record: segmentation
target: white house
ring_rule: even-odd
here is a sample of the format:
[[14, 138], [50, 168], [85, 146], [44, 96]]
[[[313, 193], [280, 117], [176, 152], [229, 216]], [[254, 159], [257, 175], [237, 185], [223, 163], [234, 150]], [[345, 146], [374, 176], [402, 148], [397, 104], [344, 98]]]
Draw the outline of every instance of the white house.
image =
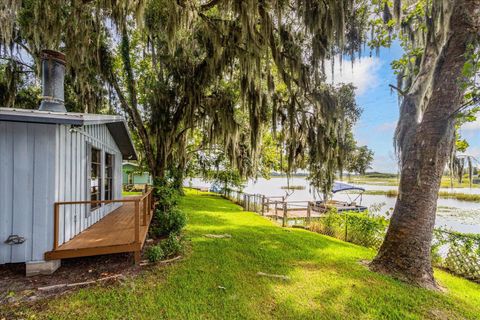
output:
[[[47, 50], [43, 54], [43, 100], [39, 110], [20, 110], [0, 107], [0, 264], [25, 262], [27, 274], [51, 273], [57, 269], [60, 264], [59, 260], [45, 261], [45, 254], [75, 237], [121, 206], [122, 202], [108, 202], [108, 200], [122, 199], [122, 160], [136, 159], [136, 153], [124, 119], [120, 116], [71, 113], [66, 112], [63, 102], [64, 55]], [[98, 201], [105, 201], [100, 203], [66, 205], [59, 207], [56, 227], [55, 225], [54, 204], [58, 202], [79, 201]]]

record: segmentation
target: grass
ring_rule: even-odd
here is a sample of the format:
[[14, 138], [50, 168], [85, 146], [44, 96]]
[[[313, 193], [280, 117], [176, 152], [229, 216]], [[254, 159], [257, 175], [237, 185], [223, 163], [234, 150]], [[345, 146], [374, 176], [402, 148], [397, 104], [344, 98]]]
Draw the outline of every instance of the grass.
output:
[[[240, 207], [214, 195], [187, 191], [187, 196], [182, 198], [181, 207], [189, 217], [186, 236], [189, 240], [188, 251], [184, 259], [172, 265], [155, 267], [137, 278], [128, 280], [122, 285], [87, 288], [72, 294], [49, 301], [41, 310], [24, 309], [22, 316], [26, 318], [33, 313], [37, 318], [65, 319], [297, 319], [477, 319], [480, 312], [480, 285], [461, 279], [439, 270], [435, 273], [438, 280], [446, 289], [446, 293], [432, 292], [405, 284], [385, 276], [370, 272], [360, 261], [371, 259], [375, 254], [371, 250], [318, 234], [299, 229], [283, 229], [256, 214], [242, 211]], [[287, 275], [292, 279], [288, 281], [256, 276], [258, 271], [275, 274]], [[203, 237], [207, 233], [232, 235], [231, 239], [215, 239]]]
[[131, 196], [143, 195], [142, 194], [142, 192], [133, 192], [123, 191], [122, 193], [122, 197]]
[[[398, 186], [399, 180], [396, 175], [388, 174], [381, 174], [369, 174], [358, 176], [351, 176], [349, 177], [345, 176], [344, 178], [348, 183], [363, 184], [372, 184], [388, 186]], [[454, 178], [453, 185], [454, 188], [470, 188], [468, 178], [464, 178], [461, 184], [456, 180]], [[446, 176], [443, 176], [441, 182], [441, 188], [450, 188], [451, 186], [450, 177]], [[476, 184], [472, 184], [472, 187], [480, 187], [480, 185]]]
[[281, 189], [286, 190], [302, 190], [306, 189], [306, 187], [301, 185], [294, 185], [290, 186], [281, 186]]
[[[451, 192], [440, 191], [439, 194], [438, 194], [440, 198], [449, 198], [458, 200], [462, 201], [466, 201], [475, 202], [480, 201], [480, 194], [467, 194], [463, 193]], [[367, 190], [363, 192], [363, 194], [372, 195], [384, 195], [388, 197], [395, 197], [399, 194], [397, 190]]]

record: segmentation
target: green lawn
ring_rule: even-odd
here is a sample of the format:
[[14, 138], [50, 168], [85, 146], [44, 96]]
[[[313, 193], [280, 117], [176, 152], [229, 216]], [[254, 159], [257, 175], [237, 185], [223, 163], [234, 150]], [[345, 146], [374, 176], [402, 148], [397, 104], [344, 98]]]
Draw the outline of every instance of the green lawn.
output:
[[142, 192], [133, 192], [123, 191], [122, 193], [122, 197], [133, 196], [142, 195]]
[[[174, 265], [157, 267], [153, 270], [122, 285], [89, 288], [51, 301], [36, 318], [99, 319], [323, 319], [477, 319], [480, 313], [480, 286], [438, 270], [435, 275], [448, 292], [437, 293], [414, 287], [371, 272], [359, 262], [373, 257], [374, 253], [367, 249], [331, 238], [299, 229], [283, 229], [254, 213], [242, 212], [241, 208], [214, 195], [188, 192], [182, 200], [181, 206], [188, 216], [189, 221], [186, 234], [189, 241], [189, 248], [185, 258]], [[256, 276], [259, 271], [276, 274], [288, 275], [292, 280], [287, 281]], [[232, 239], [214, 239], [203, 237], [206, 233], [231, 234]]]

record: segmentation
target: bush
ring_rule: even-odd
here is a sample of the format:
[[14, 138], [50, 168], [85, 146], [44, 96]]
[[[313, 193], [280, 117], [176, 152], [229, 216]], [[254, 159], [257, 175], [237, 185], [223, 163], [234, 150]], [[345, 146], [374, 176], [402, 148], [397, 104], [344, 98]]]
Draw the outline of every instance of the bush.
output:
[[346, 241], [373, 248], [378, 249], [383, 241], [388, 225], [388, 220], [380, 216], [374, 216], [363, 213], [350, 212], [346, 214], [347, 224], [347, 237]]
[[179, 190], [173, 186], [171, 182], [165, 181], [161, 181], [157, 179], [155, 182], [155, 197], [157, 201], [157, 208], [163, 212], [167, 212], [171, 210], [177, 206], [181, 194]]
[[385, 218], [377, 216], [373, 216], [366, 213], [346, 212], [339, 213], [335, 211], [331, 211], [326, 216], [321, 218], [316, 222], [311, 224], [311, 230], [347, 241], [368, 247], [377, 248], [380, 246], [385, 234], [387, 228], [388, 222]]
[[170, 256], [177, 255], [183, 252], [184, 247], [182, 237], [177, 234], [173, 233], [169, 235], [169, 236], [166, 240], [162, 242], [162, 247], [163, 251], [165, 254], [165, 256]]
[[150, 247], [146, 250], [146, 255], [148, 260], [153, 263], [162, 260], [165, 256], [164, 251], [161, 246], [157, 245]]
[[180, 195], [178, 191], [173, 188], [165, 186], [161, 186], [163, 187], [158, 187], [156, 190], [156, 197], [158, 200], [158, 208], [164, 211], [168, 211], [175, 207], [178, 203]]
[[174, 208], [167, 212], [163, 212], [160, 210], [156, 210], [155, 217], [156, 221], [155, 226], [152, 227], [152, 231], [155, 236], [164, 236], [172, 234], [179, 234], [186, 224], [186, 216], [182, 211], [177, 208]]

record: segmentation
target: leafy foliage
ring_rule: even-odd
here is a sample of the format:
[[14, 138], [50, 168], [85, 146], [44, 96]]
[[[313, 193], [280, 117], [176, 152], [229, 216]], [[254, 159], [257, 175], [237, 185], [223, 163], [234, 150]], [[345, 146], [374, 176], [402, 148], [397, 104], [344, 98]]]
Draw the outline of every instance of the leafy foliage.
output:
[[3, 32], [0, 41], [6, 48], [15, 44], [30, 54], [38, 68], [37, 54], [44, 48], [63, 50], [67, 56], [67, 77], [71, 77], [73, 89], [85, 111], [96, 111], [106, 97], [117, 104], [125, 115], [143, 156], [143, 161], [154, 176], [163, 179], [169, 170], [176, 173], [179, 181], [190, 159], [188, 151], [195, 129], [201, 133], [201, 146], [221, 147], [233, 167], [243, 177], [256, 175], [265, 124], [270, 121], [276, 138], [281, 141], [287, 161], [286, 171], [290, 172], [308, 162], [313, 186], [326, 190], [331, 186], [335, 172], [342, 167], [342, 147], [345, 134], [343, 109], [338, 107], [337, 90], [325, 83], [324, 66], [326, 60], [334, 61], [336, 55], [349, 54], [353, 57], [366, 39], [365, 28], [369, 13], [362, 1], [244, 1], [228, 0], [202, 2], [193, 0], [176, 2], [164, 0], [128, 0], [119, 5], [116, 1], [72, 1], [44, 0], [12, 1], [1, 12], [0, 28]]
[[148, 260], [153, 263], [162, 260], [165, 256], [164, 252], [161, 246], [159, 245], [153, 245], [155, 246], [148, 247], [146, 251], [146, 255]]
[[331, 210], [326, 216], [317, 220], [310, 225], [310, 229], [313, 231], [329, 235], [350, 242], [361, 245], [378, 249], [385, 234], [388, 225], [388, 221], [385, 217], [370, 215], [367, 213], [343, 212], [339, 213], [335, 210]]
[[162, 249], [165, 254], [165, 256], [172, 256], [180, 254], [183, 252], [184, 248], [183, 238], [178, 234], [174, 233], [171, 233], [166, 240], [164, 240], [161, 244]]
[[360, 147], [356, 147], [348, 156], [346, 160], [347, 164], [345, 169], [349, 172], [354, 172], [362, 175], [366, 173], [366, 170], [370, 169], [373, 161], [373, 151], [366, 146], [362, 146]]
[[162, 236], [166, 236], [172, 234], [179, 234], [186, 224], [186, 216], [179, 208], [174, 208], [166, 212], [158, 210], [155, 213], [156, 222], [152, 228], [152, 232], [156, 237]]

